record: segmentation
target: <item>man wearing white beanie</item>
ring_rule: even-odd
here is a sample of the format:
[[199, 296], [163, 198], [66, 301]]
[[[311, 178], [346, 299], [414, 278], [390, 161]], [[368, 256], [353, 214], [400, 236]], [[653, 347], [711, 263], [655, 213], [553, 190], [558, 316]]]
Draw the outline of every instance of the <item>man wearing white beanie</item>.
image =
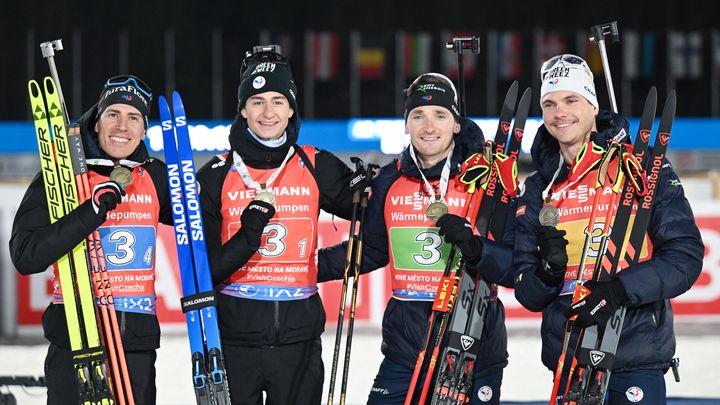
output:
[[[671, 367], [675, 346], [671, 308], [668, 299], [686, 292], [700, 275], [704, 250], [693, 215], [677, 176], [669, 162], [663, 165], [658, 182], [644, 249], [638, 263], [619, 270], [613, 277], [597, 282], [591, 280], [600, 238], [591, 242], [582, 277], [587, 294], [571, 306], [572, 297], [584, 247], [585, 233], [590, 219], [598, 170], [595, 165], [612, 139], [627, 143], [628, 122], [618, 115], [599, 109], [592, 74], [583, 58], [566, 54], [553, 57], [543, 64], [541, 71], [542, 82], [540, 99], [544, 124], [538, 130], [531, 151], [536, 172], [526, 179], [522, 195], [518, 198], [514, 229], [515, 296], [522, 305], [532, 311], [542, 311], [542, 361], [549, 370], [555, 371], [559, 361], [568, 317], [577, 315], [562, 376], [558, 399], [564, 394], [578, 330], [596, 323], [602, 329], [620, 306], [628, 307], [609, 383], [607, 403], [612, 405], [638, 402], [652, 404], [666, 403], [664, 373]], [[601, 196], [593, 229], [602, 229], [612, 193], [606, 186]], [[539, 214], [544, 205], [549, 212], [556, 210], [560, 219], [555, 227], [540, 224]]]

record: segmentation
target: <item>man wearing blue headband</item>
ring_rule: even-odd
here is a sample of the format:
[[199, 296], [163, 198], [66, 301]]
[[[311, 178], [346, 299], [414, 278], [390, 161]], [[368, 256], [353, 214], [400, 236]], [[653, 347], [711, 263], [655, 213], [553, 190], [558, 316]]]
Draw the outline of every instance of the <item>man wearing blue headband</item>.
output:
[[[583, 250], [586, 227], [591, 225], [596, 231], [603, 228], [606, 215], [601, 208], [594, 224], [588, 225], [598, 171], [592, 160], [602, 158], [602, 153], [579, 153], [593, 149], [592, 144], [605, 148], [613, 138], [619, 139], [628, 132], [627, 122], [617, 114], [599, 110], [592, 73], [583, 59], [567, 54], [553, 57], [544, 64], [541, 73], [542, 82], [540, 99], [544, 123], [538, 130], [531, 151], [536, 171], [525, 180], [524, 193], [518, 198], [514, 234], [515, 296], [522, 305], [532, 311], [542, 311], [542, 363], [554, 372], [558, 364], [568, 317], [577, 315], [558, 395], [562, 400], [579, 328], [598, 324], [602, 329], [621, 305], [628, 308], [609, 384], [609, 404], [641, 403], [654, 404], [665, 403], [665, 373], [671, 365], [675, 347], [671, 306], [668, 300], [686, 292], [700, 275], [704, 248], [690, 207], [678, 178], [669, 162], [665, 162], [661, 170], [643, 252], [639, 263], [620, 269], [614, 277], [603, 281], [590, 281], [597, 258], [598, 241], [592, 241], [582, 277], [587, 294], [571, 307], [573, 292]], [[555, 212], [560, 217], [556, 226], [540, 223], [543, 212]], [[612, 191], [606, 187], [598, 206], [607, 208]]]
[[[135, 76], [120, 76], [108, 79], [97, 103], [78, 120], [89, 171], [88, 176], [92, 197], [55, 223], [50, 225], [43, 177], [39, 174], [34, 178], [17, 211], [10, 241], [11, 256], [17, 271], [24, 275], [43, 272], [97, 229], [101, 237], [106, 265], [111, 278], [114, 302], [135, 401], [139, 404], [155, 404], [155, 368], [156, 350], [159, 346], [160, 332], [156, 311], [155, 278], [154, 266], [158, 223], [172, 225], [165, 164], [149, 156], [144, 141], [152, 95], [148, 86]], [[44, 364], [49, 404], [78, 404], [78, 396], [60, 283], [57, 270], [54, 265], [53, 298], [43, 317], [44, 334], [51, 344]]]
[[[451, 244], [459, 247], [469, 275], [480, 273], [486, 281], [507, 286], [512, 285], [512, 269], [509, 249], [474, 234], [474, 218], [464, 218], [464, 209], [470, 202], [467, 186], [459, 181], [461, 164], [472, 154], [481, 150], [484, 143], [483, 133], [474, 122], [459, 115], [456, 90], [448, 77], [435, 73], [426, 73], [417, 78], [405, 92], [405, 131], [411, 142], [398, 159], [382, 168], [373, 182], [365, 220], [362, 274], [385, 267], [390, 271], [393, 296], [388, 303], [383, 319], [383, 342], [381, 348], [384, 358], [369, 394], [368, 404], [404, 404], [418, 356], [428, 332], [428, 320], [441, 276], [448, 260], [447, 253]], [[474, 370], [472, 392], [466, 393], [470, 404], [499, 404], [500, 390], [504, 368], [507, 364], [505, 317], [503, 304], [494, 296], [489, 302], [477, 363]], [[341, 279], [347, 242], [319, 251], [320, 275], [322, 279]], [[493, 262], [501, 255], [508, 258], [503, 269]]]

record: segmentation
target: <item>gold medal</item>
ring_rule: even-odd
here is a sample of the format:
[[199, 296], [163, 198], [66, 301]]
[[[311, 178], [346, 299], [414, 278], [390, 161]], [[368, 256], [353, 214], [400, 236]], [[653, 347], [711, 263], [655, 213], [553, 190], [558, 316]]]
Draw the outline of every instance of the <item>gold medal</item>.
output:
[[439, 201], [435, 201], [428, 206], [426, 210], [426, 217], [430, 220], [434, 222], [438, 220], [444, 215], [448, 213], [448, 207], [444, 203]]
[[119, 165], [116, 165], [110, 174], [110, 179], [120, 184], [124, 188], [130, 185], [132, 181], [132, 172], [128, 169]]
[[266, 202], [274, 207], [275, 205], [276, 199], [274, 195], [271, 191], [266, 190], [262, 190], [256, 194], [255, 200]]
[[551, 226], [555, 227], [559, 222], [559, 217], [560, 217], [558, 209], [552, 205], [548, 204], [544, 204], [539, 213], [539, 220], [541, 225], [546, 226]]

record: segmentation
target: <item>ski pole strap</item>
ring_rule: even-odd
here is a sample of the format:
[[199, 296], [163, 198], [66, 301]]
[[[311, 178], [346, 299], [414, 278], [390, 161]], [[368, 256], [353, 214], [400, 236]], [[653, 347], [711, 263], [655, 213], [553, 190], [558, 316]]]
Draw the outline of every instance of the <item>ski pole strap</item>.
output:
[[517, 162], [516, 157], [506, 155], [502, 153], [497, 153], [495, 157], [493, 164], [498, 175], [500, 181], [508, 197], [514, 197], [517, 195], [519, 184]]
[[632, 152], [632, 150], [624, 149], [622, 155], [622, 168], [625, 174], [631, 182], [638, 196], [644, 196], [648, 193], [647, 184], [647, 175], [640, 162]]
[[207, 307], [212, 306], [216, 306], [216, 296], [214, 291], [208, 291], [201, 293], [195, 294], [183, 297], [180, 299], [182, 312], [186, 313], [190, 311], [197, 310]]
[[104, 361], [105, 357], [105, 352], [104, 348], [100, 346], [101, 347], [94, 347], [85, 349], [75, 350], [71, 352], [72, 356], [72, 361], [74, 365], [82, 364], [86, 364], [90, 362], [100, 361]]
[[572, 183], [582, 178], [599, 164], [605, 153], [605, 149], [601, 146], [596, 144], [592, 141], [585, 143], [576, 157], [575, 161], [571, 168], [568, 177], [568, 182]]
[[609, 170], [610, 164], [619, 151], [620, 145], [616, 142], [610, 142], [608, 148], [605, 152], [600, 162], [600, 166], [598, 172], [596, 184], [596, 188], [602, 188], [606, 184], [610, 184], [615, 185], [620, 175], [621, 170], [617, 170], [616, 176], [614, 179], [610, 178], [611, 174]]
[[489, 180], [489, 176], [487, 176], [491, 169], [491, 165], [487, 157], [483, 153], [477, 152], [469, 157], [462, 163], [459, 181], [463, 184], [469, 185], [468, 192], [472, 194], [475, 190], [476, 184], [479, 180], [482, 185]]

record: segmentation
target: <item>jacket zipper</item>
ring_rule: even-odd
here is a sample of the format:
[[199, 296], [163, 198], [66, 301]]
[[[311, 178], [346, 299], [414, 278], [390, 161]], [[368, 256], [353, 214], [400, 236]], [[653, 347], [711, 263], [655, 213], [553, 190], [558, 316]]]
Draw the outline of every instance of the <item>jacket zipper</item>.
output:
[[278, 345], [280, 341], [279, 336], [280, 323], [279, 316], [279, 301], [274, 301], [274, 319], [275, 337], [275, 341]]

